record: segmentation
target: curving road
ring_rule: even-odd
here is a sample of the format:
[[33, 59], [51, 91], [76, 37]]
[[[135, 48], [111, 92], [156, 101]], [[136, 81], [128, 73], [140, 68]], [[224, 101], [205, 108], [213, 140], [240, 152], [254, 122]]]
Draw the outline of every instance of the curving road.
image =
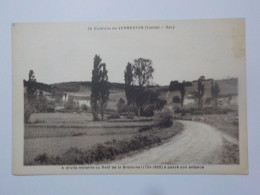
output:
[[229, 142], [237, 144], [237, 140], [219, 131], [213, 127], [203, 123], [191, 121], [179, 121], [184, 125], [184, 129], [181, 134], [174, 137], [169, 141], [164, 144], [160, 145], [156, 147], [145, 150], [143, 152], [118, 160], [111, 162], [113, 164], [165, 164], [217, 164], [221, 162], [222, 154], [222, 150], [224, 149], [223, 138]]

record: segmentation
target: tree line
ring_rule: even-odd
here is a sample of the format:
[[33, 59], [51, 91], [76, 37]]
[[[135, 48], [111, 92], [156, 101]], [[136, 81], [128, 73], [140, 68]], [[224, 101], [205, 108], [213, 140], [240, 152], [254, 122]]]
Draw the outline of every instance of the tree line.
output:
[[[127, 107], [126, 111], [134, 110], [132, 108], [136, 108], [138, 116], [144, 115], [144, 105], [148, 105], [151, 107], [147, 108], [152, 116], [153, 110], [162, 108], [166, 102], [158, 98], [158, 94], [150, 90], [146, 90], [146, 88], [150, 83], [153, 76], [154, 69], [152, 65], [152, 61], [149, 59], [139, 58], [135, 59], [133, 63], [128, 62], [125, 69], [124, 73], [125, 89], [125, 93], [127, 101]], [[103, 61], [97, 54], [94, 58], [92, 77], [91, 105], [93, 120], [99, 120], [98, 113], [102, 114], [101, 115], [101, 121], [104, 117], [104, 111], [107, 105], [107, 102], [109, 98], [109, 89], [108, 72], [106, 68], [106, 64], [101, 62]], [[124, 99], [120, 99], [117, 105], [121, 108], [124, 103]]]
[[[124, 89], [127, 102], [126, 105], [122, 98], [118, 103], [118, 111], [123, 107], [125, 112], [135, 111], [138, 116], [152, 116], [154, 111], [162, 109], [167, 102], [159, 97], [160, 93], [147, 88], [150, 84], [153, 77], [154, 70], [152, 60], [142, 58], [134, 59], [133, 63], [128, 62], [124, 71]], [[101, 117], [101, 120], [104, 120], [104, 116], [109, 98], [109, 90], [111, 86], [109, 82], [107, 66], [102, 60], [99, 55], [95, 55], [93, 62], [92, 76], [91, 81], [91, 110], [94, 121], [100, 120], [98, 116], [100, 113]], [[24, 81], [27, 88], [24, 107], [24, 121], [28, 123], [31, 113], [33, 112], [36, 105], [36, 91], [39, 87], [50, 90], [54, 93], [61, 94], [62, 92], [55, 88], [50, 88], [46, 85], [37, 83], [33, 70], [30, 70], [28, 81]], [[171, 81], [169, 87], [169, 91], [180, 91], [180, 101], [183, 107], [184, 98], [186, 93], [186, 87], [192, 86], [192, 82], [184, 82], [180, 83], [177, 81]], [[203, 104], [204, 88], [203, 82], [206, 78], [202, 75], [198, 80], [197, 90], [194, 94], [198, 100], [198, 107], [202, 108]], [[215, 102], [213, 106], [217, 107], [217, 100], [219, 96], [220, 90], [217, 82], [212, 81], [211, 92], [212, 100]], [[46, 102], [42, 92], [39, 92], [39, 98], [40, 102]]]

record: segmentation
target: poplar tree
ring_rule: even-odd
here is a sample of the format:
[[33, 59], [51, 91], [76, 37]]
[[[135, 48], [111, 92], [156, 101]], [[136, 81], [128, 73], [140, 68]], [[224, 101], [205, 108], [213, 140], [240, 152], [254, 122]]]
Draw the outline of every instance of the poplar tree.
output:
[[125, 87], [125, 91], [127, 102], [128, 107], [130, 104], [134, 102], [134, 83], [133, 76], [134, 78], [133, 71], [133, 66], [132, 64], [128, 62], [128, 63], [124, 72]]
[[104, 113], [106, 102], [108, 101], [109, 95], [109, 87], [108, 76], [107, 74], [108, 72], [106, 68], [106, 64], [105, 63], [101, 63], [102, 59], [97, 55], [95, 55], [94, 60], [92, 74], [92, 80], [91, 99], [91, 104], [93, 119], [94, 121], [99, 120], [98, 115], [98, 113], [99, 109], [101, 113], [101, 117], [102, 121], [104, 117]]
[[214, 107], [217, 108], [218, 104], [218, 98], [220, 93], [220, 89], [218, 84], [216, 81], [214, 85], [214, 83], [212, 80], [211, 90], [211, 94], [212, 98], [214, 101]]
[[204, 84], [202, 84], [202, 80], [203, 81], [205, 77], [203, 76], [201, 76], [198, 80], [198, 86], [197, 88], [198, 92], [197, 90], [198, 94], [198, 107], [201, 108], [202, 108], [203, 104], [203, 99], [202, 99], [204, 95]]

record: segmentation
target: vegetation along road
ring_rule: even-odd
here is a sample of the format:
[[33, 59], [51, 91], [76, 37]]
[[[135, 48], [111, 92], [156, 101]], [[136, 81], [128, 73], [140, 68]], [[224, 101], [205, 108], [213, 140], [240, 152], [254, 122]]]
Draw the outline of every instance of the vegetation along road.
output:
[[227, 161], [225, 153], [227, 145], [232, 147], [232, 146], [236, 147], [238, 143], [237, 139], [233, 138], [209, 125], [203, 123], [191, 121], [179, 121], [184, 124], [184, 129], [182, 133], [174, 137], [168, 142], [157, 147], [151, 148], [140, 153], [127, 157], [123, 159], [112, 162], [118, 164], [221, 164]]

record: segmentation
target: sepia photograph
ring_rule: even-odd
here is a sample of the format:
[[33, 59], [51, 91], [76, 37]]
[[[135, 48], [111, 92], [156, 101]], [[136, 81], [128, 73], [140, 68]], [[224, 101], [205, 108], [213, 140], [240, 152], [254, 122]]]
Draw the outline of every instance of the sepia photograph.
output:
[[107, 173], [111, 174], [128, 173], [165, 173], [228, 174], [247, 174], [248, 167], [247, 158], [246, 94], [245, 61], [245, 28], [244, 19], [206, 19], [202, 20], [188, 20], [101, 22], [59, 23], [13, 23], [12, 29], [13, 87], [13, 174], [62, 174]]

